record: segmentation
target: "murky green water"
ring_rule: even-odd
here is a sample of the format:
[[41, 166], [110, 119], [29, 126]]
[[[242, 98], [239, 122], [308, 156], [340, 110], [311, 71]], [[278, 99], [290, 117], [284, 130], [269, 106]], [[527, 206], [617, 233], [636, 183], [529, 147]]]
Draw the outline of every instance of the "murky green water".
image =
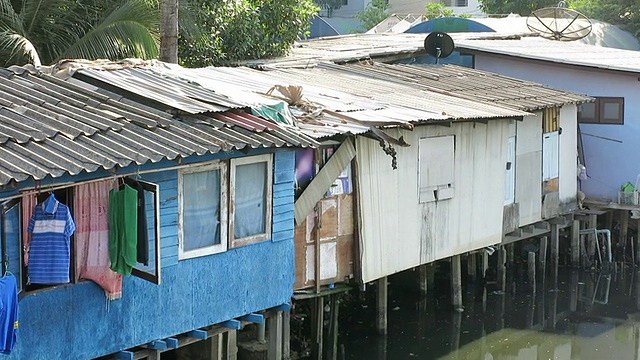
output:
[[505, 294], [493, 293], [491, 287], [484, 297], [479, 286], [467, 285], [465, 291], [465, 312], [454, 313], [449, 305], [449, 287], [446, 279], [441, 279], [432, 295], [422, 300], [415, 292], [415, 272], [391, 277], [389, 307], [389, 335], [380, 337], [372, 331], [375, 315], [375, 306], [371, 298], [354, 301], [349, 309], [343, 309], [340, 326], [340, 341], [345, 359], [380, 360], [412, 359], [491, 360], [505, 359], [514, 360], [537, 360], [546, 359], [569, 360], [636, 360], [640, 357], [640, 273], [628, 271], [606, 276], [595, 273], [561, 270], [556, 286], [548, 279], [544, 284], [538, 284], [535, 296], [522, 280], [510, 280], [510, 290]]

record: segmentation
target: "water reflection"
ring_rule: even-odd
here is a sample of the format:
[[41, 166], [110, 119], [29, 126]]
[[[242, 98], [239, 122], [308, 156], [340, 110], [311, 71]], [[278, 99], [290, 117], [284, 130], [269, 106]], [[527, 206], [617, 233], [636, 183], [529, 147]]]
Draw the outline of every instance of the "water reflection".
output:
[[560, 269], [556, 283], [537, 284], [537, 292], [532, 292], [530, 287], [520, 281], [508, 281], [510, 288], [503, 294], [489, 289], [485, 291], [469, 283], [465, 290], [465, 311], [461, 313], [451, 312], [446, 282], [439, 284], [435, 295], [422, 299], [410, 290], [411, 279], [399, 277], [391, 280], [390, 295], [389, 334], [385, 336], [374, 335], [371, 325], [376, 306], [367, 302], [353, 306], [342, 320], [340, 341], [344, 346], [346, 359], [389, 360], [401, 359], [528, 360], [555, 359], [559, 360], [640, 359], [640, 273], [628, 272], [606, 275]]

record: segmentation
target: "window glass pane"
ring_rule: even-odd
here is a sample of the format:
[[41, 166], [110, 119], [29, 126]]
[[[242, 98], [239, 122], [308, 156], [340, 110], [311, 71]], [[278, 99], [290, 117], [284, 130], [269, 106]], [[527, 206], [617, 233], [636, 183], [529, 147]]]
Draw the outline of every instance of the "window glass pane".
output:
[[187, 251], [220, 244], [220, 170], [211, 170], [194, 173], [187, 173], [183, 175], [183, 249]]
[[17, 203], [8, 209], [5, 215], [5, 220], [3, 226], [6, 236], [6, 248], [5, 261], [7, 261], [8, 271], [15, 275], [18, 283], [18, 287], [20, 288], [22, 283], [21, 278], [21, 272], [22, 268], [21, 261], [21, 246], [22, 246], [20, 230], [21, 226], [20, 219], [20, 208], [19, 203]]
[[267, 162], [260, 162], [251, 164], [237, 165], [235, 172], [235, 192], [234, 231], [234, 236], [236, 239], [259, 234], [265, 233], [266, 229], [265, 216], [266, 218], [266, 196]]
[[148, 241], [148, 260], [147, 264], [139, 262], [136, 267], [138, 269], [157, 276], [156, 269], [156, 225], [155, 193], [144, 189], [144, 193], [146, 220], [146, 229]]
[[622, 104], [615, 102], [608, 102], [602, 104], [603, 108], [603, 118], [609, 120], [616, 120], [620, 118], [620, 105]]
[[580, 119], [584, 119], [591, 120], [596, 118], [596, 107], [595, 103], [585, 103], [580, 105], [579, 105], [578, 109], [579, 113], [579, 117]]

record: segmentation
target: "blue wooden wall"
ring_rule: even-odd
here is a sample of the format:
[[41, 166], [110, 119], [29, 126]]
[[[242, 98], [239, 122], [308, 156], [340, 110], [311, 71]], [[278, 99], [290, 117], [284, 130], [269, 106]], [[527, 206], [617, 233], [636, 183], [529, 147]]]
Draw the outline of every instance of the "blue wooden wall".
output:
[[144, 180], [158, 183], [160, 188], [162, 283], [157, 285], [133, 276], [124, 279], [123, 298], [107, 303], [102, 289], [89, 280], [26, 295], [19, 303], [19, 335], [14, 351], [5, 359], [86, 359], [100, 356], [237, 317], [246, 314], [290, 302], [294, 278], [293, 215], [293, 180], [294, 156], [292, 151], [276, 151], [274, 158], [273, 213], [273, 235], [271, 240], [229, 250], [223, 253], [178, 261], [178, 198], [176, 170], [142, 175]]

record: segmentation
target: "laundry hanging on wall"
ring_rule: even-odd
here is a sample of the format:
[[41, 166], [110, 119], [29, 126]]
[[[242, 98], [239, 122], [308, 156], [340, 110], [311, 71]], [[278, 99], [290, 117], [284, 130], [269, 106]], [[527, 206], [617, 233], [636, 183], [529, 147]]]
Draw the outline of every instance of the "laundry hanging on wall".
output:
[[16, 341], [18, 329], [18, 306], [17, 283], [16, 277], [14, 275], [7, 273], [4, 277], [0, 277], [0, 353], [5, 354], [9, 354], [12, 350]]
[[127, 178], [124, 182], [137, 191], [137, 212], [138, 216], [137, 220], [137, 257], [136, 255], [137, 262], [148, 266], [149, 260], [149, 245], [148, 230], [144, 188], [138, 181]]
[[136, 264], [137, 260], [138, 228], [138, 191], [127, 184], [123, 183], [120, 188], [110, 190], [109, 195], [109, 254], [111, 262], [110, 269], [118, 273], [127, 276], [131, 275], [132, 269]]
[[76, 186], [74, 190], [74, 205], [77, 229], [74, 237], [76, 261], [76, 275], [78, 279], [92, 280], [104, 289], [107, 299], [114, 300], [122, 297], [122, 275], [110, 270], [109, 241], [109, 216], [108, 212], [109, 204], [109, 191], [113, 188], [113, 183], [110, 179]]
[[51, 285], [69, 283], [70, 253], [70, 236], [75, 232], [75, 225], [69, 207], [59, 202], [52, 193], [43, 203], [36, 205], [29, 222], [28, 231], [31, 235], [28, 251], [28, 278], [29, 283]]

